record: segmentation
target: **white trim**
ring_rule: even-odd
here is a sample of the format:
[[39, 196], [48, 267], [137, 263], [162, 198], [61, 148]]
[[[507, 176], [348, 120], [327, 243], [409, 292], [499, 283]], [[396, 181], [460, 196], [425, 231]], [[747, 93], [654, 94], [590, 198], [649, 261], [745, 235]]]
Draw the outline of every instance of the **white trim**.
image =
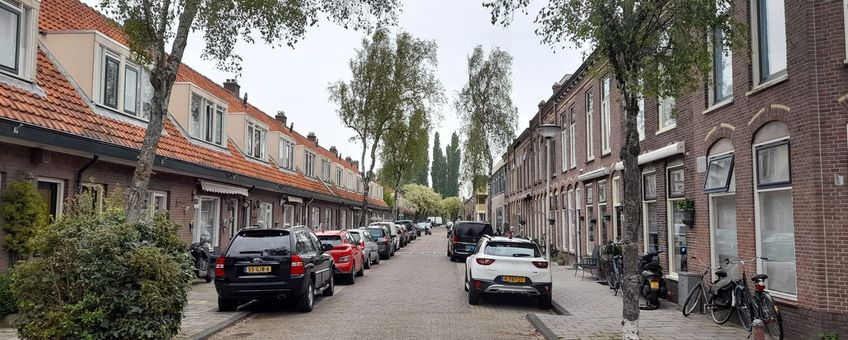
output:
[[[684, 154], [686, 150], [684, 141], [673, 143], [661, 148], [644, 153], [638, 156], [638, 164], [641, 165], [649, 163], [679, 154]], [[619, 161], [614, 165], [614, 169], [619, 171], [624, 170], [623, 162]]]
[[36, 182], [43, 182], [52, 183], [57, 185], [56, 209], [56, 217], [57, 219], [62, 216], [63, 212], [64, 200], [65, 199], [64, 195], [64, 191], [65, 181], [61, 179], [45, 177], [39, 177]]
[[[584, 109], [585, 113], [586, 143], [586, 155], [587, 161], [594, 160], [594, 145], [593, 140], [594, 134], [593, 127], [594, 129], [593, 120], [594, 103], [594, 98], [590, 101], [586, 99]], [[585, 94], [585, 98], [593, 97], [591, 91], [587, 91]]]
[[746, 96], [750, 96], [758, 93], [784, 82], [784, 81], [788, 80], [788, 73], [783, 73], [773, 78], [759, 84], [755, 86], [749, 91], [745, 93]]
[[703, 111], [701, 113], [705, 115], [711, 113], [720, 109], [726, 106], [733, 104], [734, 100], [733, 96], [732, 95], [720, 102], [714, 104], [709, 107]]
[[577, 180], [582, 182], [583, 181], [591, 180], [597, 178], [605, 176], [609, 174], [609, 169], [604, 167], [602, 167], [577, 176]]
[[[789, 44], [785, 41], [786, 68], [773, 74], [771, 79], [761, 80], [760, 48], [759, 25], [759, 0], [750, 0], [750, 14], [751, 46], [751, 53], [753, 84], [753, 88], [750, 94], [758, 92], [761, 85], [768, 87], [770, 83], [782, 77], [787, 75], [788, 63], [788, 52]], [[785, 0], [776, 0], [784, 2], [784, 40], [787, 40], [786, 33], [787, 35], [786, 26]]]
[[220, 235], [221, 201], [219, 197], [198, 195], [194, 197], [196, 202], [195, 208], [194, 227], [192, 231], [192, 238], [193, 242], [199, 242], [201, 237], [200, 215], [202, 211], [202, 207], [203, 201], [212, 201], [215, 209], [214, 214], [214, 218], [212, 228], [212, 233], [210, 243], [214, 246], [220, 246]]

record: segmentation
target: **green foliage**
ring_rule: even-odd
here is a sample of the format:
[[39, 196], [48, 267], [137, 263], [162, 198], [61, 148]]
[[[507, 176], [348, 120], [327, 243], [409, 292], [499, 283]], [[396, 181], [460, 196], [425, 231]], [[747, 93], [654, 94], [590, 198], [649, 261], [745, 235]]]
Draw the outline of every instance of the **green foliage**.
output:
[[494, 164], [493, 154], [500, 154], [515, 138], [514, 130], [518, 119], [517, 109], [510, 98], [512, 87], [511, 73], [512, 59], [510, 54], [498, 48], [493, 49], [487, 57], [482, 47], [478, 45], [468, 58], [468, 81], [459, 93], [454, 103], [462, 124], [461, 129], [463, 137], [462, 166], [463, 179], [472, 180], [481, 175], [490, 175]]
[[457, 133], [452, 133], [450, 143], [446, 148], [447, 173], [445, 179], [445, 192], [441, 193], [445, 196], [459, 196], [459, 182], [461, 158], [460, 141]]
[[420, 110], [416, 110], [406, 120], [397, 119], [390, 122], [390, 127], [385, 136], [381, 150], [381, 157], [383, 165], [379, 172], [379, 177], [393, 188], [398, 188], [401, 184], [416, 182], [419, 178], [422, 171], [426, 174], [428, 132], [430, 124], [428, 115]]
[[821, 340], [839, 340], [839, 338], [840, 338], [838, 333], [834, 331], [829, 331], [831, 332], [826, 332], [820, 333], [820, 336]]
[[14, 295], [11, 289], [11, 275], [8, 273], [0, 273], [0, 318], [6, 315], [14, 313], [17, 311], [16, 300]]
[[82, 195], [67, 204], [64, 218], [36, 233], [34, 244], [38, 256], [16, 266], [13, 271], [13, 291], [18, 300], [19, 317], [16, 326], [22, 338], [44, 339], [53, 338], [114, 339], [118, 338], [149, 339], [171, 338], [178, 333], [192, 277], [191, 261], [185, 245], [177, 235], [178, 225], [171, 223], [162, 213], [134, 224], [128, 223], [119, 201], [109, 201], [103, 213], [93, 212], [90, 196]]
[[431, 168], [432, 187], [437, 193], [444, 194], [446, 190], [447, 172], [447, 161], [441, 148], [440, 135], [437, 131], [434, 136], [433, 149], [432, 147], [433, 158]]
[[443, 214], [447, 216], [449, 220], [454, 220], [460, 217], [463, 207], [463, 201], [459, 197], [453, 196], [445, 198], [441, 201], [441, 205]]
[[677, 208], [677, 209], [685, 211], [688, 210], [694, 210], [694, 206], [695, 204], [693, 199], [691, 198], [687, 198], [685, 199], [676, 201], [675, 204]]
[[422, 155], [423, 160], [419, 166], [417, 174], [414, 183], [421, 184], [421, 185], [430, 186], [429, 176], [430, 166], [430, 162], [428, 150], [429, 142], [429, 137], [428, 132], [425, 128], [425, 132], [422, 137], [424, 149]]
[[434, 213], [437, 213], [441, 211], [441, 206], [442, 196], [432, 190], [432, 188], [418, 184], [408, 184], [403, 187], [405, 201], [409, 209], [416, 213], [417, 216]]
[[384, 202], [390, 207], [395, 207], [394, 190], [395, 189], [388, 187], [390, 186], [383, 186], [383, 194]]
[[49, 216], [47, 206], [33, 184], [25, 181], [11, 183], [0, 195], [0, 219], [2, 219], [2, 230], [8, 234], [1, 240], [4, 248], [13, 252], [29, 256], [32, 252], [32, 237], [49, 223]]

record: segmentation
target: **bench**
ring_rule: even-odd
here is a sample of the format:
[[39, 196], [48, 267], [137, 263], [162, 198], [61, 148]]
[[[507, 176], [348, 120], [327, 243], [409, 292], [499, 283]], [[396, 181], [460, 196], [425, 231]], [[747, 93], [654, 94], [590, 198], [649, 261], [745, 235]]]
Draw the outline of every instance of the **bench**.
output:
[[588, 269], [591, 275], [597, 277], [595, 271], [599, 269], [600, 257], [600, 245], [595, 245], [593, 249], [592, 253], [590, 257], [583, 257], [581, 261], [575, 264], [575, 272], [574, 274], [576, 277], [577, 269], [582, 269], [581, 281], [585, 276], [585, 271]]

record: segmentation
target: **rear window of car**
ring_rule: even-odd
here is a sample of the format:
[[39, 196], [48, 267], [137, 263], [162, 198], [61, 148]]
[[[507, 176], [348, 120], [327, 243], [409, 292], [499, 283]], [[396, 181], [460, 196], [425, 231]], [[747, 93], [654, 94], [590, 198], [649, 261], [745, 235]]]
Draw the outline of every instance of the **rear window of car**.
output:
[[272, 230], [264, 230], [245, 233], [243, 233], [234, 238], [227, 252], [227, 256], [235, 256], [249, 254], [260, 254], [264, 256], [279, 256], [290, 255], [290, 247], [291, 239], [288, 231]]
[[492, 235], [492, 229], [491, 225], [487, 224], [475, 223], [463, 223], [465, 224], [460, 224], [455, 227], [455, 233], [459, 236], [464, 236], [471, 237], [469, 236], [479, 237], [483, 235]]
[[319, 235], [318, 238], [322, 244], [326, 244], [334, 246], [337, 245], [342, 244], [342, 241], [340, 236], [327, 235]]
[[489, 242], [483, 252], [488, 255], [511, 257], [540, 257], [541, 255], [539, 249], [534, 244], [524, 243], [500, 242]]
[[350, 233], [350, 234], [354, 240], [357, 243], [361, 241], [362, 237], [359, 233], [353, 232]]
[[375, 239], [380, 238], [384, 236], [384, 231], [383, 229], [373, 228], [368, 228], [367, 230], [370, 235]]

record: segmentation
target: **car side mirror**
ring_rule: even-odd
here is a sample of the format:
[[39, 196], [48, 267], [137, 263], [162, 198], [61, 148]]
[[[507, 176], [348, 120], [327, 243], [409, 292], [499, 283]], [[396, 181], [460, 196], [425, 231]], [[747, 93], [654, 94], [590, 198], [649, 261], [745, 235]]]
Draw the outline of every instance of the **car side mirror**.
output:
[[333, 249], [333, 245], [327, 244], [322, 244], [322, 250], [326, 252], [327, 251], [331, 251]]

